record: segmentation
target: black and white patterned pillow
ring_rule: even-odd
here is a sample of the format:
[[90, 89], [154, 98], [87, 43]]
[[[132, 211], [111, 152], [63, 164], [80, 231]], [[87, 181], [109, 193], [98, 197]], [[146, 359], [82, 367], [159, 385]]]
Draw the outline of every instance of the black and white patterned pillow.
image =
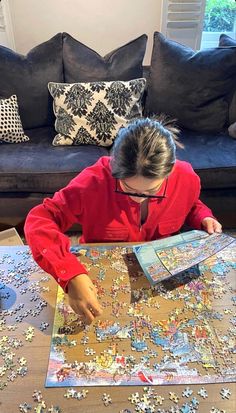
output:
[[100, 146], [111, 146], [119, 129], [125, 126], [130, 119], [142, 115], [141, 99], [145, 88], [146, 80], [143, 78], [127, 81], [122, 81], [79, 83], [67, 84], [69, 83], [57, 83], [51, 82], [48, 84], [49, 90], [54, 100], [54, 112], [56, 117], [55, 128], [58, 133], [53, 140], [53, 145], [69, 145], [92, 144]]
[[18, 143], [30, 140], [26, 134], [25, 136], [21, 121], [18, 108], [17, 96], [13, 94], [10, 98], [6, 99], [0, 99], [0, 143], [4, 142], [11, 143]]

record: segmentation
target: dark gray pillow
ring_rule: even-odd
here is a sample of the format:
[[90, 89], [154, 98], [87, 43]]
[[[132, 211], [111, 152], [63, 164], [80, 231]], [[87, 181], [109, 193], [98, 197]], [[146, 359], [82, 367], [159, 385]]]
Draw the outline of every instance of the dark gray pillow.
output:
[[122, 80], [129, 80], [142, 77], [142, 63], [146, 49], [147, 35], [144, 34], [136, 39], [131, 41], [125, 45], [116, 49], [103, 57], [93, 50], [75, 39], [67, 33], [63, 33], [63, 58], [65, 82], [67, 83], [105, 81]]
[[221, 34], [219, 40], [219, 46], [222, 47], [236, 46], [236, 40], [225, 34]]
[[[236, 40], [225, 34], [221, 34], [219, 40], [219, 47], [236, 47]], [[229, 123], [231, 124], [235, 122], [236, 122], [236, 85], [232, 100], [230, 104], [229, 111]]]
[[213, 131], [217, 132], [225, 128], [228, 124], [229, 106], [236, 84], [236, 48], [217, 48], [204, 49], [196, 53], [190, 48], [165, 38], [161, 33], [155, 32], [150, 72], [150, 78], [148, 86], [148, 93], [146, 107], [146, 114], [165, 113], [178, 120], [179, 125], [192, 130], [201, 131]]
[[53, 112], [53, 101], [48, 91], [47, 85], [49, 81], [63, 82], [62, 47], [62, 34], [60, 33], [49, 40], [35, 47], [25, 56], [19, 54], [8, 48], [0, 46], [0, 98], [8, 98], [12, 95], [17, 95], [20, 116], [24, 130], [42, 126], [54, 125], [55, 119]]

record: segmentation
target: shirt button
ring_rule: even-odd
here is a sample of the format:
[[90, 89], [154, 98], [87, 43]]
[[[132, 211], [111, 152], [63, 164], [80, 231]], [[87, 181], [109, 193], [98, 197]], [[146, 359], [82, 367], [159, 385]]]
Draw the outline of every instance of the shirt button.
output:
[[65, 274], [66, 271], [65, 270], [61, 270], [60, 272], [61, 274]]
[[59, 284], [61, 282], [60, 278], [58, 278], [57, 281]]
[[44, 249], [42, 251], [44, 255], [47, 251], [47, 249]]

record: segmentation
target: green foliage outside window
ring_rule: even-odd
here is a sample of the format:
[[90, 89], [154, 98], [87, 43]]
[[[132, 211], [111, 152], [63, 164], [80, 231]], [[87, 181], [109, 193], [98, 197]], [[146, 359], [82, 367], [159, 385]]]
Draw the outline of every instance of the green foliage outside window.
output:
[[219, 32], [233, 31], [235, 23], [236, 17], [236, 0], [207, 0], [206, 3], [204, 26], [203, 31], [214, 32], [216, 31]]

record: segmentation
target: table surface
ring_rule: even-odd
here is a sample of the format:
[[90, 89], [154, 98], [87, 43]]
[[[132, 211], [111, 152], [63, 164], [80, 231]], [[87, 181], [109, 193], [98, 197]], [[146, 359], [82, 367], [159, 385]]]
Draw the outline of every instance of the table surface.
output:
[[[45, 388], [44, 386], [48, 363], [51, 336], [54, 314], [57, 287], [55, 281], [51, 279], [42, 282], [43, 273], [35, 270], [32, 263], [29, 273], [30, 283], [23, 294], [24, 284], [20, 285], [13, 276], [9, 274], [9, 281], [5, 287], [0, 288], [1, 299], [0, 304], [3, 311], [0, 321], [0, 349], [4, 348], [13, 361], [12, 368], [5, 372], [1, 370], [4, 357], [4, 351], [0, 357], [0, 384], [7, 382], [7, 386], [0, 390], [0, 413], [16, 413], [20, 411], [27, 412], [33, 411], [37, 413], [50, 412], [54, 413], [61, 412], [71, 413], [76, 411], [87, 412], [116, 412], [135, 412], [136, 405], [130, 403], [129, 397], [138, 391], [140, 400], [145, 392], [145, 388], [138, 386], [131, 386], [87, 387], [88, 391], [86, 398], [79, 400], [64, 397], [67, 388]], [[236, 413], [235, 383], [218, 383], [216, 384], [192, 385], [188, 386], [193, 390], [191, 397], [195, 397], [199, 400], [198, 412], [203, 413], [211, 412], [218, 413], [223, 412]], [[186, 389], [187, 385], [166, 385], [164, 386], [155, 386], [155, 391], [164, 398], [163, 403], [155, 408], [154, 412], [169, 412], [192, 413], [188, 408], [177, 411], [177, 405], [182, 406], [190, 401], [187, 397], [182, 396], [182, 392]], [[2, 268], [8, 271], [13, 265], [12, 272], [17, 270], [15, 259], [22, 262], [23, 256], [19, 255], [19, 251], [24, 251], [24, 247], [0, 247], [0, 278], [5, 282]], [[31, 315], [38, 302], [32, 299], [38, 293], [47, 304], [36, 317]], [[24, 311], [29, 312], [20, 322], [16, 322], [17, 311], [11, 314], [11, 310], [24, 303]], [[23, 356], [26, 360], [25, 365], [29, 369], [23, 378], [17, 374], [15, 378], [9, 378], [12, 372], [24, 365]], [[46, 407], [33, 399], [34, 390], [41, 391]], [[26, 340], [25, 332], [30, 327], [34, 328], [34, 336], [31, 343]], [[225, 387], [231, 391], [230, 399], [223, 399], [219, 392]], [[112, 400], [111, 404], [105, 407], [102, 398], [104, 393], [109, 394]], [[201, 386], [207, 390], [207, 397], [204, 399], [197, 394]], [[170, 400], [170, 392], [174, 392], [179, 398], [178, 405]], [[40, 331], [41, 322], [49, 322], [49, 327], [44, 331]], [[12, 344], [15, 339], [21, 340], [22, 345], [15, 349]], [[77, 386], [76, 391], [82, 391]], [[57, 405], [61, 409], [55, 409]], [[31, 284], [34, 288], [29, 288]]]

